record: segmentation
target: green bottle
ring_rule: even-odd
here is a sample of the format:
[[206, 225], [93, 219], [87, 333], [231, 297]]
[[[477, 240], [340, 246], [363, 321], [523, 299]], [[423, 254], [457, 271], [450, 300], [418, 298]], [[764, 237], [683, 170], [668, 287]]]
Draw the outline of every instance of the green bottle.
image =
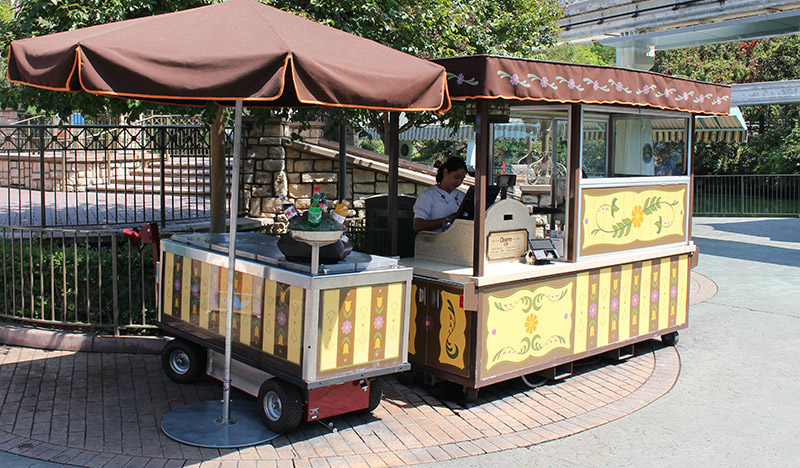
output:
[[308, 212], [308, 223], [312, 225], [317, 225], [321, 223], [323, 211], [321, 205], [320, 189], [315, 187], [314, 192]]

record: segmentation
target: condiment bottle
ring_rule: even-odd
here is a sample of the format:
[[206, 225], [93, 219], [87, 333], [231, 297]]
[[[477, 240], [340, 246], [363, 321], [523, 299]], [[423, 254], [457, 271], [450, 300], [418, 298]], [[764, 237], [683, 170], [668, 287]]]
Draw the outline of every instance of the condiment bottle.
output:
[[310, 206], [308, 210], [308, 223], [312, 225], [317, 225], [321, 222], [323, 213], [321, 205], [320, 194], [320, 189], [315, 187], [314, 191]]
[[335, 208], [335, 209], [331, 216], [338, 224], [343, 225], [347, 216], [349, 212], [349, 202], [343, 199]]

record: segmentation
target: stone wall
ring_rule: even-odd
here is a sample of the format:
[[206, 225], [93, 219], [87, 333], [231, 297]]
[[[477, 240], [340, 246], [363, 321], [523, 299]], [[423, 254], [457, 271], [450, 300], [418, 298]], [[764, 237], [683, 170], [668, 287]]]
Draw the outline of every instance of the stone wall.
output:
[[[338, 193], [339, 165], [338, 144], [324, 140], [322, 124], [313, 123], [311, 128], [302, 132], [303, 142], [292, 141], [290, 137], [292, 131], [297, 131], [296, 127], [285, 122], [273, 121], [249, 130], [246, 136], [246, 147], [242, 166], [243, 188], [243, 206], [248, 216], [262, 219], [263, 224], [285, 223], [282, 213], [282, 203], [292, 202], [301, 210], [308, 209], [314, 188], [326, 194], [330, 206], [342, 196]], [[388, 158], [384, 155], [348, 147], [346, 199], [352, 202], [351, 216], [364, 217], [364, 201], [367, 197], [388, 192]], [[435, 182], [434, 170], [428, 166], [402, 161], [399, 173], [399, 193], [414, 196]]]

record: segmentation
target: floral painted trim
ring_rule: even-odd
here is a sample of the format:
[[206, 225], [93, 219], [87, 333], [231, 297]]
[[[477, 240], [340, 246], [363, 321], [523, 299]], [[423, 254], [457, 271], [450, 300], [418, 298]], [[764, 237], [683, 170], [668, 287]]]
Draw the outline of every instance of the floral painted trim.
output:
[[657, 229], [657, 234], [661, 234], [662, 229], [671, 226], [675, 219], [674, 208], [678, 205], [678, 201], [672, 202], [663, 201], [660, 196], [654, 196], [646, 199], [643, 204], [634, 206], [629, 217], [617, 220], [616, 214], [620, 209], [617, 204], [617, 198], [613, 198], [611, 205], [605, 204], [600, 206], [599, 211], [609, 210], [612, 218], [616, 220], [611, 225], [602, 226], [595, 220], [596, 229], [592, 230], [593, 235], [601, 232], [611, 234], [615, 238], [625, 237], [632, 233], [632, 229], [641, 227], [645, 222], [645, 216], [656, 215], [661, 209], [668, 209], [666, 220], [662, 215], [658, 215], [658, 219], [654, 223]]
[[[625, 83], [609, 78], [606, 83], [602, 83], [598, 80], [586, 77], [578, 80], [557, 75], [552, 79], [546, 76], [540, 76], [533, 74], [529, 74], [523, 79], [515, 73], [509, 73], [499, 69], [497, 73], [501, 78], [508, 79], [511, 86], [519, 86], [530, 89], [536, 81], [542, 89], [549, 88], [557, 91], [560, 85], [565, 85], [567, 89], [582, 92], [589, 90], [610, 93], [615, 91], [619, 93], [642, 95], [649, 95], [653, 93], [656, 98], [672, 99], [677, 102], [688, 101], [695, 103], [704, 103], [710, 99], [713, 106], [718, 106], [729, 100], [729, 96], [715, 96], [710, 93], [695, 95], [695, 91], [685, 91], [681, 92], [675, 88], [666, 88], [660, 91], [655, 84], [645, 85], [635, 91], [630, 89]], [[447, 73], [448, 80], [455, 79], [458, 85], [467, 84], [476, 87], [480, 82], [474, 78], [466, 79], [463, 73]]]

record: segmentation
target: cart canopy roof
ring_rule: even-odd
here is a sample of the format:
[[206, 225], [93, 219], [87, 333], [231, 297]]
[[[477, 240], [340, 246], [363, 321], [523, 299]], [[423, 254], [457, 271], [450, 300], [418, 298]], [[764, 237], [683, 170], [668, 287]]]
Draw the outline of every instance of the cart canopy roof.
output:
[[481, 99], [499, 99], [517, 101], [521, 104], [528, 101], [563, 103], [605, 104], [616, 104], [682, 111], [708, 115], [728, 115], [730, 107], [730, 87], [685, 79], [644, 71], [614, 67], [563, 63], [487, 55], [477, 55], [433, 60], [447, 69], [450, 98], [456, 100]]
[[54, 90], [87, 92], [102, 95], [179, 104], [202, 105], [211, 99], [225, 105], [241, 99], [246, 106], [317, 106], [354, 107], [403, 111], [446, 110], [450, 106], [444, 67], [365, 39], [317, 23], [253, 0], [229, 0], [222, 3], [171, 13], [100, 25], [11, 42], [7, 72], [10, 81]]

